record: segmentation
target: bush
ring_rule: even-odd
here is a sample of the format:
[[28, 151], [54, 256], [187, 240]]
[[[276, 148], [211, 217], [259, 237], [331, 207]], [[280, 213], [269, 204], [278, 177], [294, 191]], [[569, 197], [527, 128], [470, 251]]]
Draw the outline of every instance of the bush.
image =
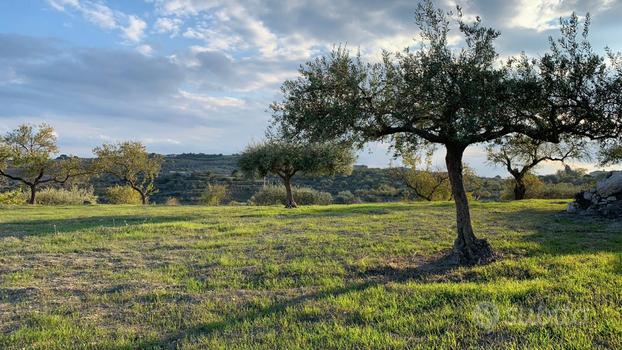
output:
[[227, 200], [228, 196], [228, 190], [227, 186], [220, 184], [209, 184], [202, 196], [200, 200], [202, 204], [212, 206], [217, 206], [223, 204]]
[[73, 187], [69, 188], [45, 188], [38, 191], [36, 198], [37, 204], [46, 205], [76, 205], [88, 203], [89, 204], [93, 204], [97, 203], [97, 198], [92, 187], [84, 188]]
[[175, 197], [168, 197], [165, 203], [165, 205], [170, 206], [177, 206], [181, 205], [180, 201]]
[[[277, 204], [285, 205], [286, 193], [285, 187], [281, 185], [269, 185], [262, 188], [257, 192], [253, 196], [250, 200], [251, 204], [256, 205], [279, 205]], [[332, 197], [330, 193], [325, 192], [321, 192], [311, 188], [299, 187], [293, 187], [293, 193], [294, 199], [298, 205], [327, 205], [332, 203]]]
[[115, 185], [106, 189], [106, 198], [108, 203], [113, 204], [141, 204], [142, 202], [140, 194], [129, 186], [125, 186]]
[[555, 184], [545, 184], [545, 185], [542, 191], [542, 198], [549, 199], [568, 199], [573, 198], [578, 193], [590, 187], [587, 185], [577, 185], [570, 183], [557, 183]]
[[26, 204], [27, 200], [25, 195], [21, 189], [16, 189], [16, 190], [4, 192], [0, 192], [0, 205], [15, 205]]
[[355, 196], [352, 192], [348, 191], [340, 191], [335, 198], [334, 202], [338, 204], [357, 204], [362, 203], [361, 199]]

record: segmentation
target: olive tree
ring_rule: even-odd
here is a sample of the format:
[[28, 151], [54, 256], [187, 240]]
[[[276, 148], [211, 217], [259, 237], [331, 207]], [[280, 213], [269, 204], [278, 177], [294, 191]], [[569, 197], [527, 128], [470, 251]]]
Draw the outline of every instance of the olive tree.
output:
[[504, 166], [513, 177], [514, 185], [514, 200], [520, 200], [524, 199], [527, 192], [526, 177], [529, 174], [541, 163], [545, 161], [553, 161], [564, 162], [570, 159], [577, 159], [586, 158], [587, 151], [584, 143], [579, 141], [561, 142], [557, 144], [530, 138], [524, 135], [517, 134], [506, 137], [492, 144], [487, 147], [487, 158], [490, 163]]
[[[435, 8], [428, 0], [417, 7], [415, 19], [421, 31], [423, 43], [419, 49], [392, 54], [384, 52], [381, 63], [364, 63], [360, 56], [353, 56], [341, 46], [330, 54], [313, 60], [300, 67], [298, 79], [286, 81], [282, 86], [283, 98], [272, 105], [274, 122], [273, 127], [290, 136], [308, 140], [348, 140], [359, 146], [371, 141], [388, 141], [396, 151], [416, 149], [430, 143], [443, 145], [446, 150], [445, 160], [456, 210], [457, 234], [453, 250], [458, 260], [465, 264], [481, 263], [493, 260], [494, 254], [488, 242], [475, 236], [471, 222], [468, 200], [463, 181], [463, 153], [468, 146], [488, 142], [513, 133], [520, 133], [536, 138], [557, 143], [564, 134], [593, 138], [617, 137], [621, 133], [620, 100], [620, 64], [616, 61], [609, 61], [591, 52], [588, 44], [577, 36], [577, 16], [562, 22], [561, 40], [552, 40], [551, 52], [538, 59], [517, 58], [500, 65], [494, 42], [500, 33], [483, 25], [478, 17], [473, 23], [465, 23], [458, 12], [455, 17]], [[463, 38], [462, 48], [452, 48], [447, 35], [456, 28]]]
[[101, 173], [111, 175], [140, 194], [142, 204], [147, 204], [151, 195], [157, 192], [154, 182], [160, 171], [164, 158], [160, 155], [148, 153], [146, 148], [141, 142], [135, 142], [128, 141], [115, 144], [105, 144], [94, 149], [93, 152], [97, 157], [95, 162], [97, 170]]
[[91, 171], [86, 164], [77, 157], [65, 156], [55, 159], [53, 155], [58, 154], [57, 137], [53, 128], [46, 124], [35, 126], [27, 124], [23, 124], [0, 138], [0, 175], [7, 179], [20, 182], [29, 188], [30, 192], [28, 203], [35, 204], [37, 192], [41, 187], [53, 184], [64, 184], [73, 179], [89, 176]]
[[241, 170], [249, 176], [265, 176], [272, 174], [281, 178], [286, 190], [286, 208], [293, 208], [297, 207], [292, 191], [292, 178], [297, 174], [314, 175], [319, 176], [351, 173], [355, 158], [350, 148], [341, 145], [326, 143], [298, 143], [279, 140], [269, 140], [261, 143], [250, 145], [241, 153], [238, 161]]

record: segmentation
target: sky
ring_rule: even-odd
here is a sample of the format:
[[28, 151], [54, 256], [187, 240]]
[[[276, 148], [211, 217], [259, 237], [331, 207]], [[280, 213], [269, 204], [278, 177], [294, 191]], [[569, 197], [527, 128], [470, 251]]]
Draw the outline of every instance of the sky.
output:
[[[232, 154], [241, 151], [250, 142], [261, 140], [270, 119], [269, 104], [279, 99], [281, 82], [296, 76], [299, 65], [342, 44], [360, 51], [365, 60], [377, 60], [381, 50], [396, 51], [417, 45], [418, 32], [413, 19], [416, 1], [408, 0], [103, 0], [0, 0], [0, 132], [9, 131], [21, 123], [48, 123], [56, 128], [62, 153], [90, 157], [92, 148], [101, 144], [125, 140], [137, 140], [145, 143], [151, 151], [165, 154], [191, 152]], [[502, 58], [524, 52], [536, 56], [548, 49], [548, 37], [558, 33], [558, 17], [589, 12], [592, 17], [591, 42], [598, 51], [608, 47], [622, 52], [622, 0], [520, 0], [516, 1], [458, 0], [466, 17], [480, 16], [484, 24], [500, 30], [497, 47]], [[360, 153], [358, 163], [380, 167], [398, 163], [387, 152], [387, 145], [372, 144]], [[487, 166], [482, 146], [468, 148], [465, 160], [479, 174], [487, 176], [506, 175], [502, 169]], [[436, 6], [450, 10], [456, 7], [456, 1], [435, 1]], [[546, 164], [539, 168], [540, 173], [551, 173], [558, 165]], [[435, 153], [434, 164], [441, 166], [443, 151]], [[572, 164], [591, 168], [588, 164]]]

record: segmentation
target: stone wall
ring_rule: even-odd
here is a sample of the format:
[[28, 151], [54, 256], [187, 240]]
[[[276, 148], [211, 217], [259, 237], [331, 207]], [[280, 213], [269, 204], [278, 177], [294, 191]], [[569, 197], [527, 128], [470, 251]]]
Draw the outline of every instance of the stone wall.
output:
[[575, 201], [569, 204], [567, 211], [570, 213], [577, 213], [585, 215], [597, 215], [612, 218], [622, 218], [622, 171], [610, 172], [605, 178], [598, 182], [596, 188], [591, 189], [583, 192], [578, 193], [575, 197]]

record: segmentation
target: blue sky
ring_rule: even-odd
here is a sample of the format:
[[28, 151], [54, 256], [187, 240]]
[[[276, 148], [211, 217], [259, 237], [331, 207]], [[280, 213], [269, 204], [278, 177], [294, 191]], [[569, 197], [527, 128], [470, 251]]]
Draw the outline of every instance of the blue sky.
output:
[[[413, 21], [414, 1], [336, 0], [282, 1], [272, 0], [7, 0], [0, 2], [0, 131], [5, 132], [24, 122], [35, 123], [46, 122], [56, 127], [62, 152], [88, 156], [92, 148], [102, 143], [129, 139], [144, 141], [152, 151], [163, 153], [199, 152], [212, 153], [232, 153], [240, 151], [249, 141], [261, 139], [270, 118], [267, 106], [279, 96], [279, 87], [283, 80], [295, 77], [298, 65], [340, 43], [359, 49], [365, 59], [376, 60], [381, 49], [396, 51], [415, 43], [417, 31]], [[622, 51], [622, 1], [616, 0], [522, 0], [516, 1], [467, 0], [459, 2], [466, 16], [481, 16], [484, 23], [500, 30], [502, 35], [496, 44], [503, 58], [524, 51], [534, 56], [547, 49], [547, 36], [557, 34], [557, 19], [572, 12], [592, 14], [592, 42], [597, 50], [607, 46]], [[360, 155], [359, 162], [373, 166], [386, 166], [391, 159], [384, 145], [373, 144]], [[482, 175], [504, 174], [503, 170], [487, 167], [481, 146], [467, 150], [467, 161]], [[448, 0], [436, 2], [438, 6], [450, 9], [457, 3]], [[551, 172], [555, 166], [545, 164], [539, 172]], [[435, 156], [435, 163], [442, 165], [442, 151]]]

